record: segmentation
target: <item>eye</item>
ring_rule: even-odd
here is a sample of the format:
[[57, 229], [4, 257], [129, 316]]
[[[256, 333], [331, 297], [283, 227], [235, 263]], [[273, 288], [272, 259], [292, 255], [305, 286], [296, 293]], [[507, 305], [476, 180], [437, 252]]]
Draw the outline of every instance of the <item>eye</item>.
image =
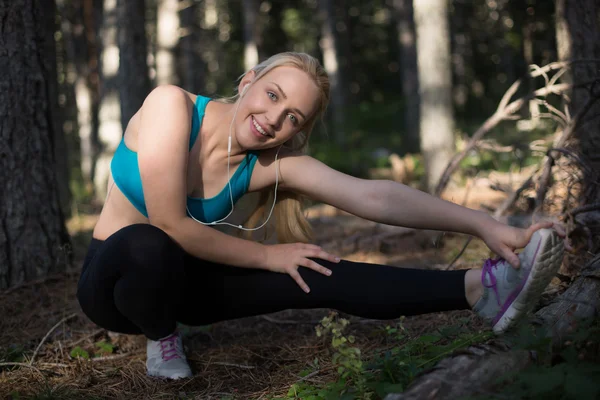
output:
[[289, 119], [291, 120], [293, 124], [296, 124], [298, 121], [296, 117], [292, 114], [288, 114]]
[[272, 99], [270, 100], [276, 101], [277, 99], [277, 95], [274, 93], [269, 91], [268, 93], [267, 91], [268, 96]]

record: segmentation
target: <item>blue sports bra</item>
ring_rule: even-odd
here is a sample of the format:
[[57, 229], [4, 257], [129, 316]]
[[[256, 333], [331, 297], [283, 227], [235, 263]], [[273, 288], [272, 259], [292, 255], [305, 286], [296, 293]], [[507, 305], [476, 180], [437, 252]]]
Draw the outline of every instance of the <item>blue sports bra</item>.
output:
[[[121, 191], [136, 208], [139, 212], [148, 217], [138, 163], [137, 153], [127, 147], [123, 138], [116, 150], [111, 163], [111, 170], [114, 182]], [[205, 199], [201, 198], [187, 197], [188, 214], [203, 222], [211, 222], [225, 217], [231, 210], [231, 203], [228, 186], [226, 184], [219, 194], [213, 197]], [[230, 180], [234, 204], [247, 192], [253, 169], [259, 154], [255, 152], [249, 152], [236, 170]], [[206, 106], [211, 99], [199, 95], [196, 99], [192, 120], [192, 126], [190, 136], [189, 149], [191, 150], [198, 135], [200, 126], [205, 113]]]

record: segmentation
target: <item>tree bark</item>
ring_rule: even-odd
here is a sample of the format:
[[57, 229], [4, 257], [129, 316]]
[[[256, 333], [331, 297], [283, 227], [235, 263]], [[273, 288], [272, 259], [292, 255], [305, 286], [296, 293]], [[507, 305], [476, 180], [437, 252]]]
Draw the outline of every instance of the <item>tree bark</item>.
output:
[[70, 264], [69, 240], [60, 206], [54, 152], [57, 134], [52, 112], [56, 100], [56, 91], [52, 89], [56, 85], [54, 45], [47, 41], [54, 41], [54, 30], [47, 22], [47, 10], [55, 8], [54, 0], [20, 0], [0, 0], [0, 71], [0, 118], [0, 180], [2, 187], [0, 194], [0, 290], [63, 270]]
[[[564, 60], [591, 60], [587, 62], [577, 62], [572, 64], [571, 71], [564, 77], [567, 83], [573, 83], [575, 88], [569, 93], [570, 103], [568, 107], [571, 116], [575, 115], [594, 99], [600, 96], [598, 85], [600, 60], [600, 4], [595, 0], [557, 0], [556, 7], [557, 43], [559, 59]], [[578, 154], [585, 165], [582, 169], [583, 178], [583, 185], [579, 199], [580, 206], [600, 202], [600, 158], [598, 154], [600, 146], [600, 101], [596, 101], [588, 110], [582, 122], [567, 145]], [[589, 228], [590, 239], [592, 247], [589, 251], [593, 254], [600, 250], [600, 211], [596, 210], [591, 211], [579, 216], [578, 220]], [[577, 87], [581, 84], [596, 80], [596, 83], [590, 87]]]
[[417, 38], [417, 50], [420, 100], [420, 131], [421, 151], [424, 157], [426, 173], [426, 182], [429, 192], [433, 193], [439, 179], [452, 156], [454, 148], [454, 126], [451, 93], [452, 86], [449, 42], [448, 11], [447, 0], [413, 0]]
[[395, 15], [398, 38], [401, 70], [402, 92], [404, 99], [404, 142], [406, 151], [410, 153], [415, 153], [419, 151], [419, 93], [416, 42], [416, 36], [412, 0], [394, 0], [393, 4], [393, 8]]
[[[64, 35], [59, 39], [45, 41], [45, 52], [44, 62], [48, 78], [49, 105], [52, 116], [54, 136], [53, 142], [54, 150], [54, 156], [60, 205], [63, 216], [70, 215], [71, 192], [70, 187], [70, 154], [64, 128], [67, 119], [64, 111], [67, 109], [72, 87], [69, 81], [69, 73], [64, 50], [66, 39]], [[61, 30], [54, 18], [44, 18], [45, 25], [41, 28], [54, 38], [57, 31]], [[57, 9], [55, 1], [41, 2], [43, 16], [56, 15]], [[61, 86], [58, 81], [58, 73], [59, 69], [58, 60], [60, 58], [60, 72], [65, 78]], [[59, 104], [59, 94], [65, 98], [63, 105]]]
[[[121, 109], [121, 125], [124, 132], [130, 119], [141, 106], [145, 98], [151, 90], [147, 60], [148, 51], [145, 27], [145, 0], [118, 0], [118, 43], [120, 56], [119, 61], [119, 94]], [[178, 36], [175, 28], [173, 35]], [[178, 13], [169, 9], [169, 17], [171, 12]], [[173, 0], [176, 9], [177, 1]], [[174, 69], [174, 64], [168, 67]], [[162, 83], [174, 83], [166, 81]]]

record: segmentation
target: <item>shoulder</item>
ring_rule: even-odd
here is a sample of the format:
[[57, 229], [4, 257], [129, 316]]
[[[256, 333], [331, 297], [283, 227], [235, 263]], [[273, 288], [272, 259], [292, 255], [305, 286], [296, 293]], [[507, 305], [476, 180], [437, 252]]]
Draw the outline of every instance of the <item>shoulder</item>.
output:
[[193, 107], [196, 96], [175, 85], [160, 85], [152, 90], [145, 99], [142, 108], [142, 112], [149, 111], [153, 113], [158, 112], [161, 114], [166, 114], [178, 111], [189, 114]]

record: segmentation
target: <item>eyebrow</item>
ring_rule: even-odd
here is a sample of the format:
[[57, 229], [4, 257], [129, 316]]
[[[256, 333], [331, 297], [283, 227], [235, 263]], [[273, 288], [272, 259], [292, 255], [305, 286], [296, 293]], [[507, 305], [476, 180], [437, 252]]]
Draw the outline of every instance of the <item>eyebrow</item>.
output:
[[[283, 90], [276, 82], [270, 81], [270, 83], [274, 84], [278, 89], [281, 93], [285, 100], [286, 98], [287, 100], [287, 96]], [[306, 120], [307, 119], [306, 117], [299, 109], [295, 108], [291, 110], [296, 112]]]

